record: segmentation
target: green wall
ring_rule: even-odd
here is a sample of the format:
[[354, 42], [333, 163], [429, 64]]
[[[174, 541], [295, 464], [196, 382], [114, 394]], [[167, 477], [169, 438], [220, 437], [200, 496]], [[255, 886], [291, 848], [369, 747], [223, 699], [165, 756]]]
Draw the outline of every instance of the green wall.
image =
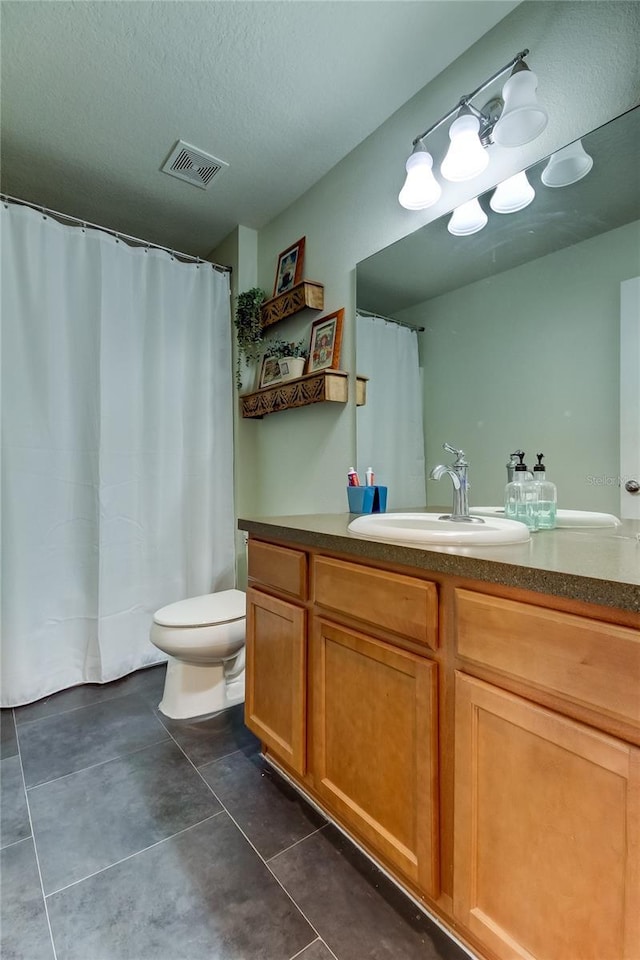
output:
[[[634, 105], [638, 98], [638, 37], [640, 29], [640, 4], [629, 2], [553, 2], [526, 0], [379, 128], [286, 211], [258, 233], [258, 283], [271, 290], [278, 254], [301, 236], [306, 236], [306, 277], [325, 283], [325, 313], [344, 306], [346, 316], [341, 367], [354, 372], [355, 265], [361, 260], [451, 209], [455, 205], [491, 188], [502, 178], [539, 160]], [[411, 213], [402, 209], [396, 201], [412, 139], [525, 46], [532, 50], [528, 61], [539, 77], [539, 93], [551, 116], [547, 129], [535, 143], [510, 151], [501, 164], [494, 158], [482, 178], [444, 191], [441, 201], [430, 210]], [[255, 476], [252, 493], [242, 499], [241, 514], [268, 515], [345, 511], [345, 474], [355, 455], [356, 418], [353, 400], [347, 405], [322, 404], [271, 415], [254, 425], [251, 454]], [[283, 322], [281, 336], [294, 338], [309, 328], [312, 318], [299, 316]], [[237, 471], [247, 475], [246, 448], [237, 450]]]
[[[254, 512], [255, 491], [259, 483], [259, 466], [256, 441], [257, 421], [242, 419], [239, 415], [239, 406], [235, 389], [235, 366], [237, 354], [233, 317], [237, 293], [257, 285], [257, 264], [258, 236], [255, 230], [239, 225], [231, 234], [208, 255], [211, 260], [231, 267], [231, 320], [234, 370], [234, 495], [236, 518]], [[236, 580], [238, 588], [245, 589], [247, 577], [244, 533], [236, 531]]]

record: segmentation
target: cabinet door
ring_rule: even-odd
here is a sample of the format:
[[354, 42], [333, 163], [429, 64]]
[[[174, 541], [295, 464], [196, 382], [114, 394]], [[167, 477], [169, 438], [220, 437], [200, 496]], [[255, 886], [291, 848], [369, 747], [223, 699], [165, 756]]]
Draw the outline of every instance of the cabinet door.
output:
[[638, 861], [640, 750], [483, 682], [458, 674], [456, 680], [456, 754], [454, 868], [454, 913], [497, 957], [512, 960], [636, 960], [640, 955], [637, 920], [640, 916]]
[[436, 664], [358, 633], [317, 618], [314, 622], [312, 675], [313, 679], [313, 770], [316, 789], [327, 805], [375, 851], [434, 899], [439, 894], [439, 875], [437, 829], [437, 767]]
[[306, 615], [303, 609], [250, 588], [247, 592], [247, 622], [245, 720], [248, 727], [296, 772], [304, 775], [306, 764]]

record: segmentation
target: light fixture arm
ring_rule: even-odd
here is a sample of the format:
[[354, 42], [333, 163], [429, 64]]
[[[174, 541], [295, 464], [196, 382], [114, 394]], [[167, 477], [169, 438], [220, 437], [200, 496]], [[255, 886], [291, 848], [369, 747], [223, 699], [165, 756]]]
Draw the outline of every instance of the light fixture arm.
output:
[[519, 69], [529, 69], [522, 62], [529, 53], [528, 48], [517, 54], [513, 59], [469, 94], [462, 97], [455, 107], [453, 108], [425, 131], [414, 139], [412, 145], [414, 147], [447, 121], [462, 108], [467, 108], [483, 122], [490, 122], [486, 115], [476, 109], [470, 102], [475, 97], [496, 81], [505, 73], [515, 67]]

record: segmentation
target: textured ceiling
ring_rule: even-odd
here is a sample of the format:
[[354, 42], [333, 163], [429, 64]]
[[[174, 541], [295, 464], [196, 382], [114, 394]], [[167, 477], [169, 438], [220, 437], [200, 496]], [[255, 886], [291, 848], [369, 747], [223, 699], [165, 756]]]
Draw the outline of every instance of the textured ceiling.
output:
[[[121, 2], [3, 0], [1, 4], [2, 192], [192, 254], [205, 255], [239, 223], [258, 229], [285, 209], [413, 95], [518, 4], [493, 0], [408, 0], [225, 0]], [[179, 138], [231, 164], [205, 192], [159, 171], [175, 141]]]

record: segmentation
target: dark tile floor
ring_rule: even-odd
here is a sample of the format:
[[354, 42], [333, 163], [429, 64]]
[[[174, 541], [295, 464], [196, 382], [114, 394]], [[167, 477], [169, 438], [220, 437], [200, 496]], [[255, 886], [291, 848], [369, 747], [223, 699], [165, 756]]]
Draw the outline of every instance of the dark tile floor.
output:
[[154, 667], [105, 686], [89, 685], [65, 691], [25, 707], [1, 711], [0, 814], [1, 925], [0, 956], [5, 960], [333, 960], [461, 960], [467, 956], [261, 759], [258, 742], [244, 725], [240, 706], [201, 722], [169, 721], [156, 711], [164, 679], [164, 667]]

